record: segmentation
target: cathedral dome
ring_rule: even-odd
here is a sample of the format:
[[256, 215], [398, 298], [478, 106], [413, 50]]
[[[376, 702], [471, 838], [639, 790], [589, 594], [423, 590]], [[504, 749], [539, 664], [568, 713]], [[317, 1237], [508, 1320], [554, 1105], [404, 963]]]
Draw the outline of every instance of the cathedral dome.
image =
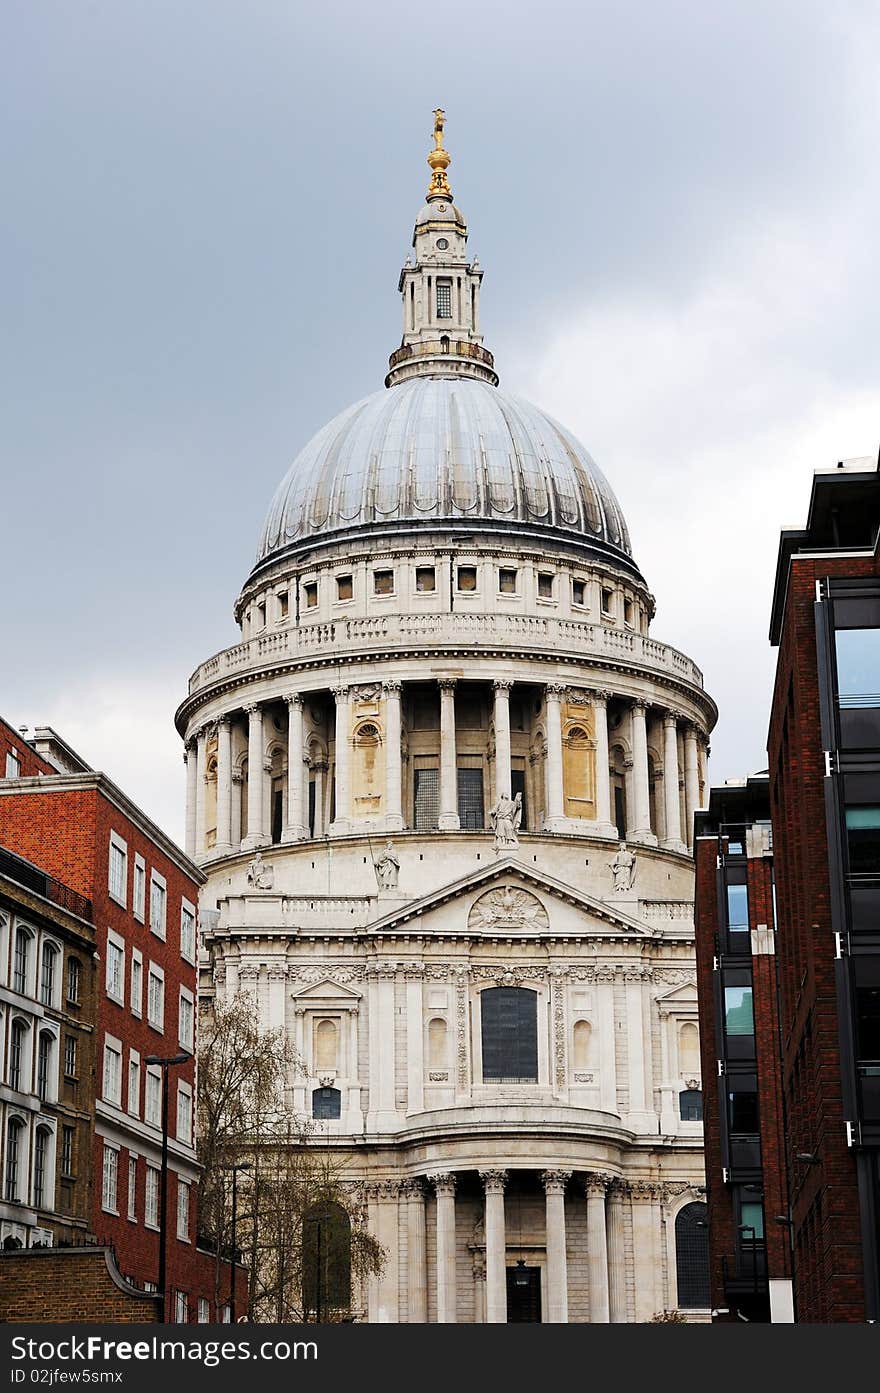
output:
[[506, 395], [488, 383], [472, 378], [416, 377], [354, 403], [317, 432], [297, 457], [273, 498], [260, 541], [257, 564], [314, 539], [338, 540], [361, 529], [392, 531], [457, 526], [464, 531], [522, 529], [527, 533], [561, 533], [633, 569], [629, 536], [620, 506], [604, 475], [578, 440], [558, 422], [528, 402]]

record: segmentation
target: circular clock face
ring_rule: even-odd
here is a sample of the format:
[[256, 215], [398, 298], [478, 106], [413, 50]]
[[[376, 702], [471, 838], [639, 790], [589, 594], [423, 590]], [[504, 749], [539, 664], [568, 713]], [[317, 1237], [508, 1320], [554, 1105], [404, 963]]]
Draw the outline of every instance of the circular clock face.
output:
[[437, 241], [437, 248], [441, 250], [446, 250], [449, 245], [447, 238], [439, 238]]

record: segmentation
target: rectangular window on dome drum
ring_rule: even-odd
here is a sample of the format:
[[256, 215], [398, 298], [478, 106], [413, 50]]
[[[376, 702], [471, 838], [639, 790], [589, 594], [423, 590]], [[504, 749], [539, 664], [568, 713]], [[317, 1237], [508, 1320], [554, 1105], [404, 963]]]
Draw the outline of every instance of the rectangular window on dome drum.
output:
[[483, 767], [476, 768], [460, 767], [457, 772], [458, 782], [458, 814], [462, 830], [483, 830], [485, 818], [484, 810]]
[[436, 765], [432, 767], [415, 768], [413, 772], [414, 778], [414, 830], [433, 830], [437, 828], [439, 819], [439, 769]]
[[451, 280], [438, 280], [436, 285], [437, 299], [437, 318], [443, 318], [452, 318], [452, 289]]

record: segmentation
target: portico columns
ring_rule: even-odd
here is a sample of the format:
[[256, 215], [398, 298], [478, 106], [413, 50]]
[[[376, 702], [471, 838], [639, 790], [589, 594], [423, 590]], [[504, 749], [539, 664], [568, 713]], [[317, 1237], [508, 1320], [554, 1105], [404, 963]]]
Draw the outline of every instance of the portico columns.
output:
[[187, 855], [192, 858], [196, 851], [196, 811], [197, 789], [197, 757], [195, 740], [191, 739], [186, 742], [184, 750], [184, 759], [186, 766], [187, 792], [186, 801], [186, 839], [185, 843]]
[[232, 765], [232, 737], [231, 722], [229, 716], [223, 716], [217, 722], [218, 744], [217, 767], [217, 816], [215, 853], [219, 854], [230, 850], [232, 837], [231, 828]]
[[682, 852], [687, 851], [681, 836], [678, 747], [676, 721], [674, 712], [667, 712], [664, 717], [664, 771], [663, 778], [666, 831], [666, 837], [663, 845], [667, 849]]
[[426, 1221], [424, 1185], [421, 1179], [414, 1178], [403, 1181], [403, 1193], [406, 1199], [407, 1215], [408, 1265], [407, 1285], [408, 1289], [408, 1311], [409, 1323], [427, 1323]]
[[[458, 807], [455, 717], [455, 678], [439, 678], [440, 698], [440, 808], [438, 824], [440, 830], [458, 830], [460, 826]], [[499, 753], [497, 718], [498, 704], [496, 692], [496, 779]], [[509, 734], [507, 766], [509, 770]]]
[[198, 732], [196, 742], [196, 789], [195, 848], [197, 856], [203, 855], [206, 849], [205, 839], [206, 831], [205, 821], [206, 801], [206, 778], [207, 762], [206, 753], [208, 734], [208, 728], [204, 725]]
[[561, 716], [561, 701], [564, 689], [561, 684], [548, 684], [545, 689], [547, 731], [546, 774], [546, 830], [561, 830], [561, 821], [564, 815]]
[[506, 1264], [505, 1206], [504, 1196], [507, 1174], [504, 1170], [480, 1172], [485, 1192], [486, 1293], [486, 1323], [507, 1323]]
[[436, 1193], [436, 1226], [437, 1323], [457, 1323], [455, 1253], [455, 1174], [445, 1173], [430, 1177]]
[[694, 837], [693, 817], [700, 804], [697, 729], [691, 724], [686, 724], [684, 732], [684, 759], [686, 826], [686, 839], [689, 849], [693, 849]]
[[602, 1175], [592, 1174], [586, 1177], [585, 1186], [587, 1198], [587, 1244], [588, 1250], [590, 1323], [607, 1323], [609, 1319], [609, 1300], [608, 1259], [605, 1206], [606, 1180]]
[[650, 828], [650, 802], [646, 723], [646, 705], [643, 701], [635, 700], [631, 709], [631, 732], [633, 767], [633, 821], [632, 836], [636, 840], [650, 844], [656, 844], [656, 838]]
[[252, 850], [265, 844], [263, 822], [264, 788], [264, 747], [263, 712], [260, 704], [255, 703], [246, 707], [249, 722], [248, 735], [248, 786], [247, 809], [247, 833], [242, 845], [242, 850]]
[[596, 817], [600, 833], [612, 837], [617, 837], [617, 829], [612, 818], [610, 768], [607, 716], [607, 703], [610, 695], [608, 691], [600, 690], [594, 692], [592, 696], [595, 728], [596, 790]]
[[287, 844], [307, 837], [304, 814], [304, 783], [303, 736], [304, 728], [302, 698], [298, 692], [287, 696], [288, 714], [287, 793], [286, 818], [281, 840]]
[[349, 803], [349, 689], [343, 685], [334, 689], [335, 705], [335, 816], [330, 828], [330, 835], [345, 834], [349, 829], [350, 816]]
[[546, 1237], [548, 1304], [547, 1320], [552, 1323], [568, 1323], [566, 1228], [565, 1219], [565, 1186], [571, 1175], [571, 1171], [553, 1170], [541, 1172], [546, 1198]]
[[494, 696], [495, 762], [495, 780], [494, 799], [496, 803], [502, 795], [511, 796], [511, 752], [509, 695], [513, 682], [509, 679], [497, 679], [493, 682]]
[[609, 1318], [612, 1323], [625, 1323], [627, 1318], [626, 1299], [626, 1257], [625, 1250], [624, 1205], [628, 1192], [623, 1182], [615, 1181], [609, 1188], [608, 1197], [607, 1226], [609, 1305]]
[[385, 824], [388, 831], [399, 831], [403, 829], [402, 802], [401, 735], [401, 682], [390, 678], [383, 683], [385, 702], [385, 768], [386, 778], [385, 799], [386, 809]]

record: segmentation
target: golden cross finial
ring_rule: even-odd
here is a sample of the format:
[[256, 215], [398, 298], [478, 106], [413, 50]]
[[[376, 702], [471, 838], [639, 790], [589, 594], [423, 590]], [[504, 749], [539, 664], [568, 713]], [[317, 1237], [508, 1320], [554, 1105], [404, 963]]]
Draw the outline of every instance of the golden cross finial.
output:
[[443, 146], [443, 134], [445, 123], [445, 112], [439, 108], [434, 111], [434, 126], [433, 135], [435, 147], [428, 155], [427, 161], [432, 171], [427, 197], [453, 199], [446, 171], [452, 159]]

